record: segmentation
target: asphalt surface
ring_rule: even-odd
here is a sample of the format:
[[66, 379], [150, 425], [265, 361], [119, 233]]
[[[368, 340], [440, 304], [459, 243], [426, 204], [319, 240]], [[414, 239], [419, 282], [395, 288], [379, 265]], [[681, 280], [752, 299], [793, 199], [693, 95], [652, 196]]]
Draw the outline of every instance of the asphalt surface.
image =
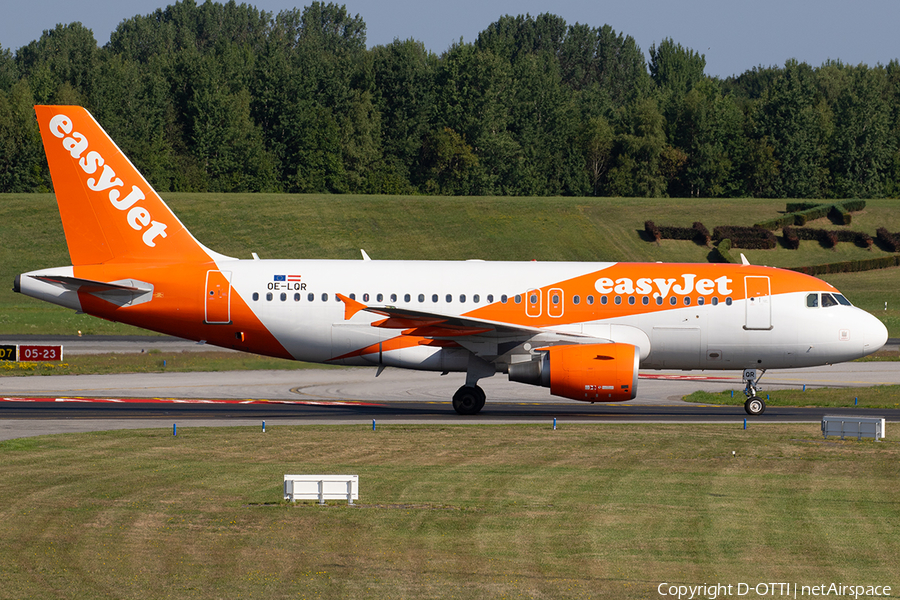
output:
[[[0, 377], [0, 440], [52, 433], [142, 428], [240, 425], [244, 426], [316, 424], [429, 423], [536, 423], [564, 423], [687, 422], [726, 423], [819, 422], [824, 414], [858, 414], [849, 397], [847, 409], [769, 408], [761, 417], [748, 417], [741, 407], [695, 405], [679, 400], [695, 390], [717, 391], [733, 389], [738, 396], [743, 386], [737, 371], [642, 371], [637, 398], [627, 403], [589, 404], [551, 397], [547, 389], [509, 382], [502, 373], [480, 382], [488, 397], [484, 410], [475, 417], [461, 417], [453, 411], [449, 398], [464, 381], [464, 374], [441, 375], [434, 373], [387, 369], [376, 379], [374, 369], [350, 368], [279, 371], [241, 371], [222, 373], [167, 373], [112, 375]], [[850, 387], [900, 383], [900, 364], [893, 362], [867, 362], [767, 372], [760, 383], [763, 397], [767, 390], [783, 388]], [[138, 352], [153, 349], [219, 349], [171, 338], [91, 338], [86, 340], [62, 339], [66, 354], [106, 351], [113, 345], [121, 352]], [[900, 421], [900, 410], [878, 410], [889, 421]], [[7, 337], [0, 341], [17, 343], [36, 342], [33, 337], [21, 341]], [[39, 343], [54, 343], [44, 337]]]

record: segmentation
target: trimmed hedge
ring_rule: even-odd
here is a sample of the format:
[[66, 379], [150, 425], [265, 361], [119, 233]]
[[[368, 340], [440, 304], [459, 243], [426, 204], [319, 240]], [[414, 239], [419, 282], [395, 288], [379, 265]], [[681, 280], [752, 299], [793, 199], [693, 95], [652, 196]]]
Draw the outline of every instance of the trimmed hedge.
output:
[[870, 248], [874, 242], [870, 235], [864, 232], [845, 230], [828, 230], [813, 228], [801, 228], [787, 227], [783, 229], [785, 241], [785, 246], [790, 249], [798, 249], [800, 240], [815, 240], [820, 242], [824, 246], [830, 248], [834, 248], [838, 242], [848, 242], [853, 243], [862, 248]]
[[775, 230], [791, 226], [795, 224], [795, 217], [794, 213], [789, 213], [773, 219], [771, 219], [754, 224], [754, 227], [758, 227], [769, 230]]
[[814, 203], [806, 202], [799, 202], [795, 203], [786, 203], [786, 212], [791, 213], [797, 212], [809, 209], [820, 205], [822, 203], [812, 202]]
[[866, 206], [866, 200], [857, 199], [855, 200], [848, 200], [841, 203], [846, 210], [850, 212], [857, 212], [863, 210]]
[[732, 240], [726, 238], [719, 241], [713, 252], [713, 257], [717, 262], [734, 263], [738, 262], [730, 253], [732, 246]]
[[900, 251], [900, 235], [889, 232], [886, 228], [882, 227], [877, 229], [876, 236], [880, 244], [892, 252], [896, 252]]
[[839, 222], [843, 225], [849, 225], [852, 220], [852, 216], [848, 210], [841, 204], [833, 204], [828, 214], [829, 218], [836, 222]]
[[775, 248], [777, 244], [775, 236], [771, 231], [758, 227], [721, 226], [714, 228], [713, 238], [720, 241], [727, 238], [731, 240], [732, 247], [750, 249], [771, 249]]
[[840, 262], [821, 265], [808, 266], [791, 268], [790, 270], [811, 275], [819, 275], [837, 273], [845, 273], [865, 271], [900, 266], [900, 255]]
[[657, 242], [661, 239], [692, 240], [698, 243], [706, 245], [711, 241], [711, 237], [707, 228], [700, 222], [694, 222], [692, 227], [658, 226], [653, 221], [645, 221], [645, 232]]
[[831, 205], [820, 205], [800, 211], [794, 212], [795, 224], [801, 226], [805, 225], [808, 221], [826, 217], [832, 209]]
[[779, 217], [757, 223], [753, 226], [774, 230], [794, 225], [803, 226], [806, 222], [827, 216], [848, 226], [852, 221], [851, 212], [863, 210], [866, 205], [865, 200], [849, 200], [841, 203], [829, 204], [804, 202], [798, 203], [786, 203], [786, 209], [787, 213]]
[[784, 243], [787, 249], [794, 250], [798, 250], [800, 243], [800, 238], [795, 229], [791, 227], [786, 227], [783, 229]]

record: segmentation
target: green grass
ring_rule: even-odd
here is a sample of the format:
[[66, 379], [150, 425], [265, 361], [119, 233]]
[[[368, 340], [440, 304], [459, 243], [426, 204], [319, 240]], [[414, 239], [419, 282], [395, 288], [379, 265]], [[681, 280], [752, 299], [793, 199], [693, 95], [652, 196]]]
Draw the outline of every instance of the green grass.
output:
[[[655, 598], [658, 583], [687, 584], [787, 581], [807, 585], [835, 582], [898, 586], [895, 557], [900, 555], [899, 490], [894, 485], [900, 453], [898, 443], [822, 440], [816, 424], [693, 425], [688, 433], [682, 425], [563, 425], [556, 431], [547, 426], [400, 426], [280, 427], [269, 422], [265, 435], [257, 428], [181, 428], [174, 438], [170, 428], [37, 437], [0, 443], [0, 598], [616, 598]], [[280, 500], [283, 473], [354, 473], [360, 475], [360, 506], [287, 504]]]
[[0, 376], [53, 375], [73, 375], [129, 373], [188, 372], [204, 372], [250, 370], [271, 370], [332, 369], [343, 367], [324, 364], [315, 364], [268, 357], [247, 353], [206, 351], [200, 352], [163, 352], [153, 350], [145, 353], [118, 353], [71, 355], [62, 362], [0, 362]]
[[[900, 385], [851, 388], [809, 388], [804, 391], [800, 389], [767, 390], [760, 393], [768, 406], [831, 407], [887, 408], [894, 409], [900, 408]], [[684, 401], [706, 404], [743, 406], [745, 399], [742, 388], [715, 393], [698, 391], [683, 397]]]
[[[645, 242], [640, 235], [645, 219], [659, 224], [688, 226], [699, 219], [711, 230], [718, 225], [749, 224], [778, 215], [785, 207], [785, 200], [751, 199], [520, 198], [472, 198], [250, 194], [167, 194], [165, 199], [197, 239], [216, 251], [246, 259], [255, 251], [263, 258], [306, 258], [359, 259], [362, 247], [375, 259], [447, 259], [707, 262], [710, 249], [691, 242], [664, 240], [659, 244]], [[53, 195], [0, 195], [0, 280], [9, 282], [0, 288], [0, 334], [38, 333], [73, 334], [80, 329], [85, 334], [138, 333], [137, 329], [92, 318], [12, 293], [10, 289], [15, 274], [69, 263], [62, 227]], [[878, 314], [888, 325], [892, 336], [900, 336], [900, 268], [874, 272], [826, 277], [859, 306]], [[844, 242], [834, 250], [822, 248], [818, 243], [804, 241], [796, 252], [783, 249], [744, 251], [750, 262], [785, 267], [887, 255], [876, 247], [869, 251]], [[854, 213], [852, 228], [874, 234], [879, 225], [900, 232], [900, 202], [893, 200], [869, 200], [865, 211]], [[815, 227], [834, 227], [826, 218], [809, 224]]]

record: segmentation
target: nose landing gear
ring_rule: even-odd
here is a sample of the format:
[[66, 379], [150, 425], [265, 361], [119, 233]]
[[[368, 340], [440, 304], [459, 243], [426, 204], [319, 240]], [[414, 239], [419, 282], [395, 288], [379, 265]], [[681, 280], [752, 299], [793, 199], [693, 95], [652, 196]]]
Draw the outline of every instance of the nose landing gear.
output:
[[757, 416], [763, 414], [766, 408], [766, 404], [761, 398], [757, 397], [758, 387], [758, 382], [765, 373], [765, 368], [758, 375], [756, 369], [744, 369], [742, 378], [746, 385], [744, 391], [744, 393], [747, 398], [744, 405], [745, 411], [752, 416]]

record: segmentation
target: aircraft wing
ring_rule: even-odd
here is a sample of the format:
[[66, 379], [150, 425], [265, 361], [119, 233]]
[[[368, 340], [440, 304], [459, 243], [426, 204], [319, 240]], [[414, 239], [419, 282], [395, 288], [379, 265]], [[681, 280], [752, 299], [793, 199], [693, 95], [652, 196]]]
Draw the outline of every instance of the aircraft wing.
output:
[[535, 336], [546, 332], [542, 329], [457, 315], [447, 315], [392, 306], [369, 306], [338, 293], [338, 298], [345, 303], [345, 319], [349, 319], [358, 312], [363, 311], [383, 316], [387, 318], [371, 323], [373, 327], [402, 330], [402, 334], [422, 337], [454, 339], [472, 336], [480, 336], [529, 339]]
[[[475, 355], [489, 362], [509, 360], [511, 354], [529, 354], [523, 346], [527, 341], [535, 346], [549, 347], [557, 345], [614, 343], [616, 336], [601, 336], [576, 333], [566, 333], [521, 325], [456, 315], [451, 315], [387, 306], [369, 306], [338, 293], [338, 298], [345, 303], [345, 320], [362, 311], [386, 317], [367, 326], [400, 330], [395, 340], [402, 345], [402, 339], [423, 338], [433, 340], [436, 345], [456, 345], [468, 349]], [[369, 347], [357, 350], [345, 356], [381, 351], [383, 347], [376, 344]], [[641, 344], [649, 350], [649, 340]]]

